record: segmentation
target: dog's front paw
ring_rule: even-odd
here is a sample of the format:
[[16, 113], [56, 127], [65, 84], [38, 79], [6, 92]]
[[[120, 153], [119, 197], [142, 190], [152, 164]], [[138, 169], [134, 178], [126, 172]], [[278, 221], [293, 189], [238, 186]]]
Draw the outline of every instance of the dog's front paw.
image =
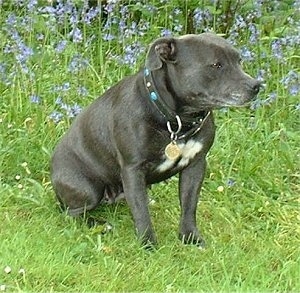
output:
[[203, 249], [206, 247], [204, 239], [201, 236], [198, 231], [194, 231], [192, 232], [188, 232], [180, 233], [179, 235], [179, 239], [183, 242], [181, 243], [187, 244], [189, 244], [196, 245], [198, 248]]
[[141, 243], [143, 248], [150, 251], [155, 249], [157, 245], [157, 242], [155, 234], [152, 230], [148, 230], [145, 232], [141, 235], [140, 236], [138, 232], [138, 237]]

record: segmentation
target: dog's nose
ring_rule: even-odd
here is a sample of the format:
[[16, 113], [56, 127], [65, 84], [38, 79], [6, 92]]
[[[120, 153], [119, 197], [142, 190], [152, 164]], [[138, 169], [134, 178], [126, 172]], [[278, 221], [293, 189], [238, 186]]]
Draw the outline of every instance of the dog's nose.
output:
[[260, 90], [261, 84], [258, 80], [255, 80], [255, 81], [252, 87], [253, 92], [255, 95], [258, 94], [259, 90]]

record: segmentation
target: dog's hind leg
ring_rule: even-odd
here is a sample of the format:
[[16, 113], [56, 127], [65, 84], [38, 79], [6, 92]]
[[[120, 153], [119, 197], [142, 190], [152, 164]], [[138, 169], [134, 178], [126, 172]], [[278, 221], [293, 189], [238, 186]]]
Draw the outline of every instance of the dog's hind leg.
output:
[[77, 216], [83, 214], [87, 211], [95, 209], [99, 204], [103, 198], [104, 194], [104, 185], [100, 182], [95, 183], [82, 176], [78, 176], [68, 177], [73, 179], [71, 180], [67, 180], [62, 176], [53, 176], [52, 181], [57, 197], [61, 204], [68, 212], [69, 216]]

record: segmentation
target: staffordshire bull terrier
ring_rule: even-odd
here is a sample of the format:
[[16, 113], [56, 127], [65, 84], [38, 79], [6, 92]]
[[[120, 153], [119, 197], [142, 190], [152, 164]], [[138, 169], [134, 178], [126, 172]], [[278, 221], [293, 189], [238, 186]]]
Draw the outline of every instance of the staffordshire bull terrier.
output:
[[148, 206], [147, 186], [159, 182], [179, 173], [179, 193], [181, 212], [179, 231], [179, 237], [183, 242], [203, 246], [204, 242], [196, 225], [196, 211], [199, 193], [204, 176], [206, 165], [206, 155], [214, 141], [215, 129], [212, 110], [221, 107], [240, 107], [248, 104], [259, 93], [260, 83], [242, 70], [240, 63], [240, 54], [226, 40], [212, 33], [205, 33], [198, 35], [186, 35], [179, 37], [163, 37], [154, 41], [148, 51], [144, 67], [134, 75], [125, 78], [112, 87], [77, 116], [68, 132], [64, 135], [54, 151], [51, 164], [51, 180], [58, 199], [71, 216], [77, 216], [95, 208], [107, 198], [113, 201], [118, 195], [123, 194], [130, 208], [138, 236], [144, 245], [156, 245], [156, 238], [150, 217]]

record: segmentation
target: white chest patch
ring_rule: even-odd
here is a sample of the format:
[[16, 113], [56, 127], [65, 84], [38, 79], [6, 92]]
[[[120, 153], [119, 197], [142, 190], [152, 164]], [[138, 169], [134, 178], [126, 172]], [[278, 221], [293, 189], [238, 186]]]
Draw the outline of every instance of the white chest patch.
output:
[[[195, 141], [191, 139], [185, 143], [178, 143], [178, 145], [181, 150], [182, 154], [180, 159], [176, 165], [181, 168], [184, 167], [189, 164], [190, 160], [194, 158], [196, 154], [200, 152], [202, 150], [203, 146], [201, 142], [197, 141]], [[164, 160], [156, 169], [160, 172], [168, 171], [167, 170], [173, 168], [176, 162], [176, 161], [168, 159], [164, 154]]]

